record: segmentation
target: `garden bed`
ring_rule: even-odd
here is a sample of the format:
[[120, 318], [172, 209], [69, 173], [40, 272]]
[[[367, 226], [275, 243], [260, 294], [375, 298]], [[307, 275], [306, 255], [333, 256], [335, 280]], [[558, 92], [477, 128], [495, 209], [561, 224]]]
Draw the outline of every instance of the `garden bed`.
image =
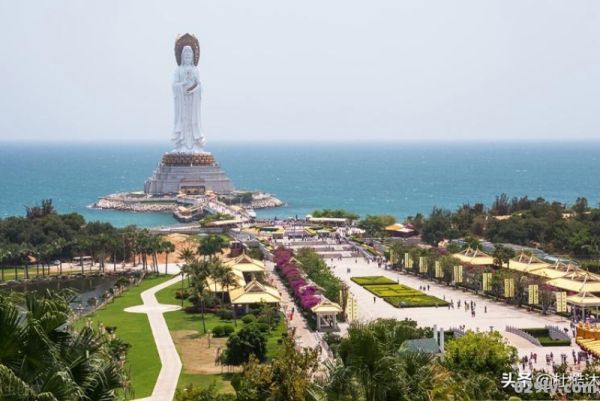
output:
[[434, 307], [447, 306], [449, 303], [434, 296], [428, 295], [420, 291], [402, 284], [398, 284], [386, 277], [380, 276], [366, 276], [364, 277], [353, 277], [351, 280], [362, 286], [368, 291], [384, 300], [393, 306], [399, 308], [422, 307]]
[[378, 285], [393, 284], [397, 283], [393, 280], [383, 276], [363, 276], [361, 277], [352, 277], [351, 280], [356, 283], [362, 286], [369, 285]]
[[572, 341], [568, 340], [552, 339], [549, 334], [549, 330], [545, 328], [525, 328], [521, 330], [529, 334], [534, 337], [539, 341], [542, 346], [570, 346]]

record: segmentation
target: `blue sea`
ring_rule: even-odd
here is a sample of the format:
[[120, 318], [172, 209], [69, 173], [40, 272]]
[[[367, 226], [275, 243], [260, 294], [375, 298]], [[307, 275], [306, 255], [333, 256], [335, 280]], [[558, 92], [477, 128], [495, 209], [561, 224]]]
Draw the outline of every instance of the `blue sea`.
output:
[[[523, 143], [380, 143], [376, 144], [214, 143], [208, 147], [237, 188], [266, 191], [275, 195], [288, 204], [284, 207], [257, 211], [258, 216], [281, 218], [304, 215], [317, 208], [344, 208], [362, 214], [390, 213], [400, 219], [418, 212], [429, 213], [433, 207], [454, 208], [464, 203], [492, 203], [496, 195], [504, 192], [512, 196], [538, 197], [570, 203], [580, 196], [586, 196], [592, 205], [600, 202], [600, 143], [561, 143], [545, 144]], [[170, 149], [167, 144], [23, 144], [0, 143], [0, 217], [24, 214], [24, 206], [36, 204], [42, 199], [51, 198], [59, 212], [79, 212], [90, 220], [108, 221], [117, 226], [132, 224], [145, 227], [174, 224], [175, 220], [168, 214], [148, 214], [93, 210], [88, 208], [98, 197], [115, 192], [142, 190], [144, 181], [152, 172], [165, 150]]]

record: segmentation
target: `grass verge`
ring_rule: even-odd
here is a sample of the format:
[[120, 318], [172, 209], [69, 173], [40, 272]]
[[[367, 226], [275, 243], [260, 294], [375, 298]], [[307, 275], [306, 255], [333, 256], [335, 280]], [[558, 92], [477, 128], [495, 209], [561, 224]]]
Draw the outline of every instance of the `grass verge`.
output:
[[[142, 304], [140, 293], [146, 290], [172, 278], [172, 276], [161, 275], [148, 277], [139, 285], [130, 289], [111, 303], [104, 306], [88, 317], [97, 325], [101, 322], [106, 326], [117, 326], [116, 335], [121, 339], [131, 345], [127, 355], [126, 367], [129, 371], [132, 393], [132, 398], [141, 398], [151, 395], [153, 389], [161, 367], [160, 361], [148, 320], [147, 315], [125, 312], [124, 309], [133, 306]], [[86, 319], [82, 319], [76, 324], [83, 325]]]

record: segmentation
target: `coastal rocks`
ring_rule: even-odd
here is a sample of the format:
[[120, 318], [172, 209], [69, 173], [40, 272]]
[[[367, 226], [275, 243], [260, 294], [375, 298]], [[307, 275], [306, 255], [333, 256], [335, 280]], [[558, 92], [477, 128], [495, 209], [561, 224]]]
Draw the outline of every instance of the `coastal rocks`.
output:
[[175, 201], [161, 201], [159, 202], [141, 198], [130, 198], [125, 196], [112, 195], [101, 198], [91, 206], [92, 208], [117, 210], [121, 211], [138, 212], [172, 212], [176, 209], [177, 205]]
[[254, 209], [273, 208], [282, 206], [285, 204], [281, 200], [269, 194], [263, 193], [255, 193], [253, 195], [250, 207]]

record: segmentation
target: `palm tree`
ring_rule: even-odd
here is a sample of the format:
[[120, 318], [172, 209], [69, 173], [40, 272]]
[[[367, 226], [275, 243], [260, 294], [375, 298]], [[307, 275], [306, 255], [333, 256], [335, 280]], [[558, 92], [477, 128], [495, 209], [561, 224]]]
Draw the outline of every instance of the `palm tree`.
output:
[[4, 264], [6, 261], [8, 257], [8, 252], [6, 248], [7, 247], [2, 246], [1, 248], [0, 246], [0, 259], [1, 281], [5, 281], [5, 277]]
[[190, 286], [190, 278], [189, 274], [188, 267], [191, 264], [196, 260], [196, 256], [194, 252], [191, 248], [184, 248], [184, 249], [180, 251], [178, 255], [180, 259], [183, 259], [184, 263], [184, 264], [181, 271], [182, 275], [182, 287], [183, 285], [183, 277], [184, 273], [187, 274], [188, 280], [188, 286]]
[[161, 245], [162, 250], [165, 254], [165, 275], [167, 274], [168, 262], [168, 258], [169, 254], [175, 251], [175, 246], [172, 242], [167, 239], [163, 239]]
[[213, 261], [208, 262], [210, 277], [211, 277], [214, 283], [215, 291], [215, 296], [217, 292], [217, 284], [220, 283], [223, 276], [225, 272], [225, 266], [221, 263], [215, 260]]
[[188, 264], [194, 261], [195, 257], [195, 255], [194, 251], [190, 248], [183, 248], [179, 253], [179, 258], [184, 260], [185, 263]]
[[198, 247], [197, 251], [199, 255], [203, 255], [206, 259], [207, 255], [211, 259], [216, 253], [221, 253], [225, 245], [225, 239], [218, 235], [209, 235], [202, 238]]
[[84, 273], [84, 266], [83, 257], [90, 246], [90, 238], [84, 235], [79, 235], [81, 236], [77, 237], [74, 243], [74, 248], [80, 259], [81, 274], [83, 275]]
[[[233, 271], [231, 267], [227, 266], [221, 265], [221, 267], [218, 280], [222, 288], [226, 288], [228, 294], [231, 288], [238, 288], [238, 279], [236, 275]], [[224, 304], [225, 290], [222, 293], [222, 304]]]
[[200, 306], [202, 319], [203, 331], [205, 335], [207, 333], [205, 319], [205, 299], [208, 289], [206, 280], [210, 274], [210, 263], [206, 261], [193, 261], [186, 265], [185, 269], [189, 272], [189, 276], [191, 276], [191, 286], [193, 293], [192, 298], [196, 304]]
[[23, 244], [21, 247], [20, 251], [25, 265], [25, 278], [29, 280], [29, 265], [30, 261], [29, 259], [32, 254], [33, 250], [31, 246], [28, 244]]
[[72, 312], [69, 305], [75, 294], [69, 291], [54, 292], [48, 291], [44, 293], [29, 292], [19, 298], [14, 296], [0, 294], [0, 335], [4, 346], [0, 348], [0, 399], [12, 400], [27, 399], [44, 401], [80, 399], [95, 400], [104, 400], [115, 399], [117, 391], [125, 388], [126, 378], [116, 359], [110, 356], [106, 338], [90, 328], [84, 328], [79, 332], [73, 331], [70, 327]]

